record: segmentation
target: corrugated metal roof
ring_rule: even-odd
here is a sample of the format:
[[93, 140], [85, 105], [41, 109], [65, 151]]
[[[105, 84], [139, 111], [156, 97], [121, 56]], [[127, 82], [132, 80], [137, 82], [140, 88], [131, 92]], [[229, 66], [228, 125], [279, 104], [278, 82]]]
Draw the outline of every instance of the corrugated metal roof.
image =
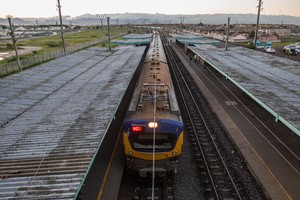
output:
[[211, 44], [219, 44], [222, 42], [217, 40], [207, 38], [205, 39], [177, 39], [180, 43], [185, 44], [194, 44], [192, 45], [196, 44], [200, 45]]
[[84, 50], [5, 78], [0, 80], [0, 131], [1, 135], [0, 146], [0, 199], [73, 199], [94, 153], [101, 141], [117, 106], [144, 52], [145, 47], [126, 47], [110, 52], [97, 47]]
[[[188, 47], [209, 62], [215, 67], [224, 73], [252, 94], [276, 113], [276, 117], [281, 119], [285, 124], [284, 119], [288, 122], [286, 124], [288, 127], [290, 122], [292, 130], [296, 133], [300, 133], [300, 83], [300, 62], [293, 61], [288, 59], [279, 57], [258, 51], [251, 50], [243, 47], [230, 47], [226, 52], [225, 49], [217, 48], [211, 45], [197, 45], [194, 47]], [[297, 130], [293, 129], [294, 126]]]
[[200, 35], [196, 35], [189, 33], [188, 35], [187, 33], [185, 34], [180, 35], [182, 34], [171, 34], [171, 36], [177, 39], [190, 40], [194, 40], [205, 39], [205, 37]]
[[146, 44], [150, 44], [150, 39], [148, 38], [144, 39], [135, 39], [119, 40], [112, 40], [111, 42], [112, 44], [125, 45], [137, 45]]
[[182, 34], [184, 35], [176, 34], [171, 34], [171, 36], [175, 38], [178, 41], [183, 44], [193, 44], [191, 45], [199, 44], [203, 45], [208, 44], [220, 44], [221, 42], [217, 40], [205, 37], [205, 36], [190, 34]]
[[152, 34], [129, 34], [121, 37], [125, 40], [114, 40], [110, 41], [114, 44], [123, 45], [143, 45], [150, 44], [152, 36]]
[[122, 36], [123, 38], [127, 40], [128, 39], [148, 39], [152, 38], [153, 33], [152, 35], [152, 33], [148, 34], [130, 34]]

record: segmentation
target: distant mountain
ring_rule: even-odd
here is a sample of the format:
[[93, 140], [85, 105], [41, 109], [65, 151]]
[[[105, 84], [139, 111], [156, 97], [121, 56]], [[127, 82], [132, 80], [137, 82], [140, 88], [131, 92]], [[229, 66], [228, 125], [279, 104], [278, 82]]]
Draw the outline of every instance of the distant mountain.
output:
[[[232, 24], [238, 23], [239, 24], [255, 24], [257, 15], [253, 14], [214, 14], [180, 15], [169, 15], [157, 13], [156, 14], [134, 13], [119, 13], [115, 14], [108, 14], [105, 16], [109, 16], [111, 20], [111, 24], [143, 24], [149, 24], [158, 23], [162, 24], [177, 23], [177, 24], [181, 22], [179, 18], [184, 17], [184, 23], [190, 23], [197, 24], [201, 22], [205, 24], [222, 24], [227, 23], [227, 19], [229, 16]], [[63, 16], [63, 23], [69, 25], [70, 23], [74, 25], [100, 25], [100, 20], [99, 15], [87, 14], [82, 15], [74, 17], [68, 16]], [[260, 15], [260, 24], [291, 24], [300, 25], [300, 17], [289, 16], [283, 15], [278, 16], [272, 15]], [[12, 20], [15, 25], [27, 25], [40, 24], [38, 25], [58, 24], [59, 20], [58, 16], [53, 17], [45, 18], [15, 18]], [[7, 25], [9, 20], [0, 18], [0, 24]], [[104, 25], [108, 24], [107, 23], [107, 19], [103, 20]]]

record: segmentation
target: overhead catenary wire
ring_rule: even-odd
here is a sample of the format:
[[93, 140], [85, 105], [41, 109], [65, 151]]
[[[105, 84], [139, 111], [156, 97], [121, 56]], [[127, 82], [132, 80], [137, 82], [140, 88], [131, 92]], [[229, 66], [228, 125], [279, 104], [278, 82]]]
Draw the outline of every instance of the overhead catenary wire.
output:
[[[154, 125], [153, 132], [153, 145], [152, 166], [152, 200], [154, 200], [154, 195], [155, 179], [155, 147], [156, 144], [155, 143], [156, 126]], [[155, 125], [156, 121], [156, 99], [157, 101], [156, 94], [156, 83], [157, 85], [156, 78], [157, 74], [156, 73], [156, 68], [154, 68], [154, 96], [153, 113], [153, 122]], [[155, 36], [154, 41], [155, 39], [154, 44], [157, 45], [157, 36]]]

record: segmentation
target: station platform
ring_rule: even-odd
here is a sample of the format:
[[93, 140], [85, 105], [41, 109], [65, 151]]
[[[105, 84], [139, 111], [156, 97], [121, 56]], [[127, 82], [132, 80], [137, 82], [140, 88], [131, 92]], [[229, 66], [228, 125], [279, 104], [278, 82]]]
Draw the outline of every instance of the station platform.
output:
[[[251, 54], [247, 55], [240, 55], [235, 51], [241, 51], [239, 47], [233, 47], [231, 54], [226, 52], [220, 49], [216, 50], [216, 48], [209, 44], [204, 50], [197, 47], [189, 47], [190, 51], [202, 57], [195, 62], [190, 60], [185, 51], [176, 47], [176, 45], [172, 44], [175, 51], [189, 71], [194, 80], [209, 103], [213, 111], [218, 117], [226, 130], [243, 156], [250, 169], [262, 187], [267, 197], [271, 199], [280, 200], [284, 199], [288, 200], [300, 198], [299, 187], [300, 182], [299, 167], [299, 157], [300, 153], [298, 145], [300, 140], [299, 136], [283, 125], [280, 125], [291, 132], [282, 133], [282, 137], [285, 137], [289, 142], [291, 150], [295, 152], [295, 163], [291, 164], [285, 156], [281, 152], [286, 150], [276, 148], [276, 139], [269, 141], [263, 133], [269, 130], [262, 130], [260, 124], [255, 122], [256, 120], [249, 121], [249, 118], [254, 118], [252, 113], [245, 114], [237, 110], [236, 107], [241, 107], [240, 103], [233, 101], [236, 97], [232, 94], [225, 98], [223, 93], [229, 93], [219, 88], [217, 84], [210, 81], [217, 78], [207, 68], [213, 69], [219, 67], [218, 71], [226, 77], [221, 69], [228, 73], [230, 72], [231, 77], [227, 74], [227, 79], [241, 83], [247, 82], [263, 94], [263, 87], [266, 91], [269, 85], [263, 86], [267, 83], [259, 82], [259, 79], [266, 79], [270, 83], [274, 75], [275, 68], [263, 68], [259, 62], [270, 62], [274, 59], [277, 64], [282, 63], [286, 64], [280, 68], [280, 72], [285, 69], [292, 74], [298, 70], [297, 67], [299, 63], [284, 59], [280, 61], [276, 62], [279, 58], [265, 58], [260, 54], [258, 59], [254, 59]], [[270, 71], [270, 78], [261, 76], [261, 74], [267, 76], [267, 71]], [[249, 63], [256, 63], [257, 66], [248, 67]], [[249, 83], [252, 77], [256, 78], [252, 84]], [[274, 127], [279, 126], [273, 118]], [[209, 64], [209, 67], [203, 68], [204, 64]], [[227, 71], [225, 70], [230, 67], [235, 68]], [[243, 95], [243, 91], [239, 90], [239, 94]], [[255, 73], [251, 74], [251, 68]], [[294, 74], [290, 80], [298, 74]], [[245, 63], [246, 67], [240, 66]], [[263, 70], [257, 72], [254, 68], [258, 70]], [[246, 87], [247, 83], [242, 85]], [[266, 69], [265, 73], [261, 72]], [[281, 76], [280, 73], [276, 76]], [[272, 87], [275, 94], [275, 89]], [[227, 80], [222, 78], [225, 82]]]
[[0, 144], [0, 199], [74, 199], [78, 189], [83, 180], [93, 158], [102, 141], [126, 90], [144, 54], [146, 47], [121, 47], [109, 51], [103, 48], [93, 47], [83, 50], [7, 77], [0, 79], [0, 133], [1, 137]]

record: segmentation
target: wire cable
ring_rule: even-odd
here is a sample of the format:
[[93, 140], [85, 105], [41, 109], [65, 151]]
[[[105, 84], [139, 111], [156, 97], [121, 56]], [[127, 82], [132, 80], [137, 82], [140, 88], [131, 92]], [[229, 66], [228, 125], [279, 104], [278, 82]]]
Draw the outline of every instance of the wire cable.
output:
[[[153, 132], [153, 145], [152, 166], [152, 200], [154, 200], [154, 195], [155, 177], [155, 144], [155, 136], [156, 126], [154, 125]], [[155, 66], [154, 75], [154, 97], [153, 116], [153, 120], [154, 124], [156, 123], [156, 100], [157, 102], [156, 93], [156, 81], [157, 79], [156, 68]], [[154, 48], [157, 44], [158, 46], [158, 41], [157, 37], [158, 37], [155, 33], [155, 38], [154, 45], [155, 43]]]

